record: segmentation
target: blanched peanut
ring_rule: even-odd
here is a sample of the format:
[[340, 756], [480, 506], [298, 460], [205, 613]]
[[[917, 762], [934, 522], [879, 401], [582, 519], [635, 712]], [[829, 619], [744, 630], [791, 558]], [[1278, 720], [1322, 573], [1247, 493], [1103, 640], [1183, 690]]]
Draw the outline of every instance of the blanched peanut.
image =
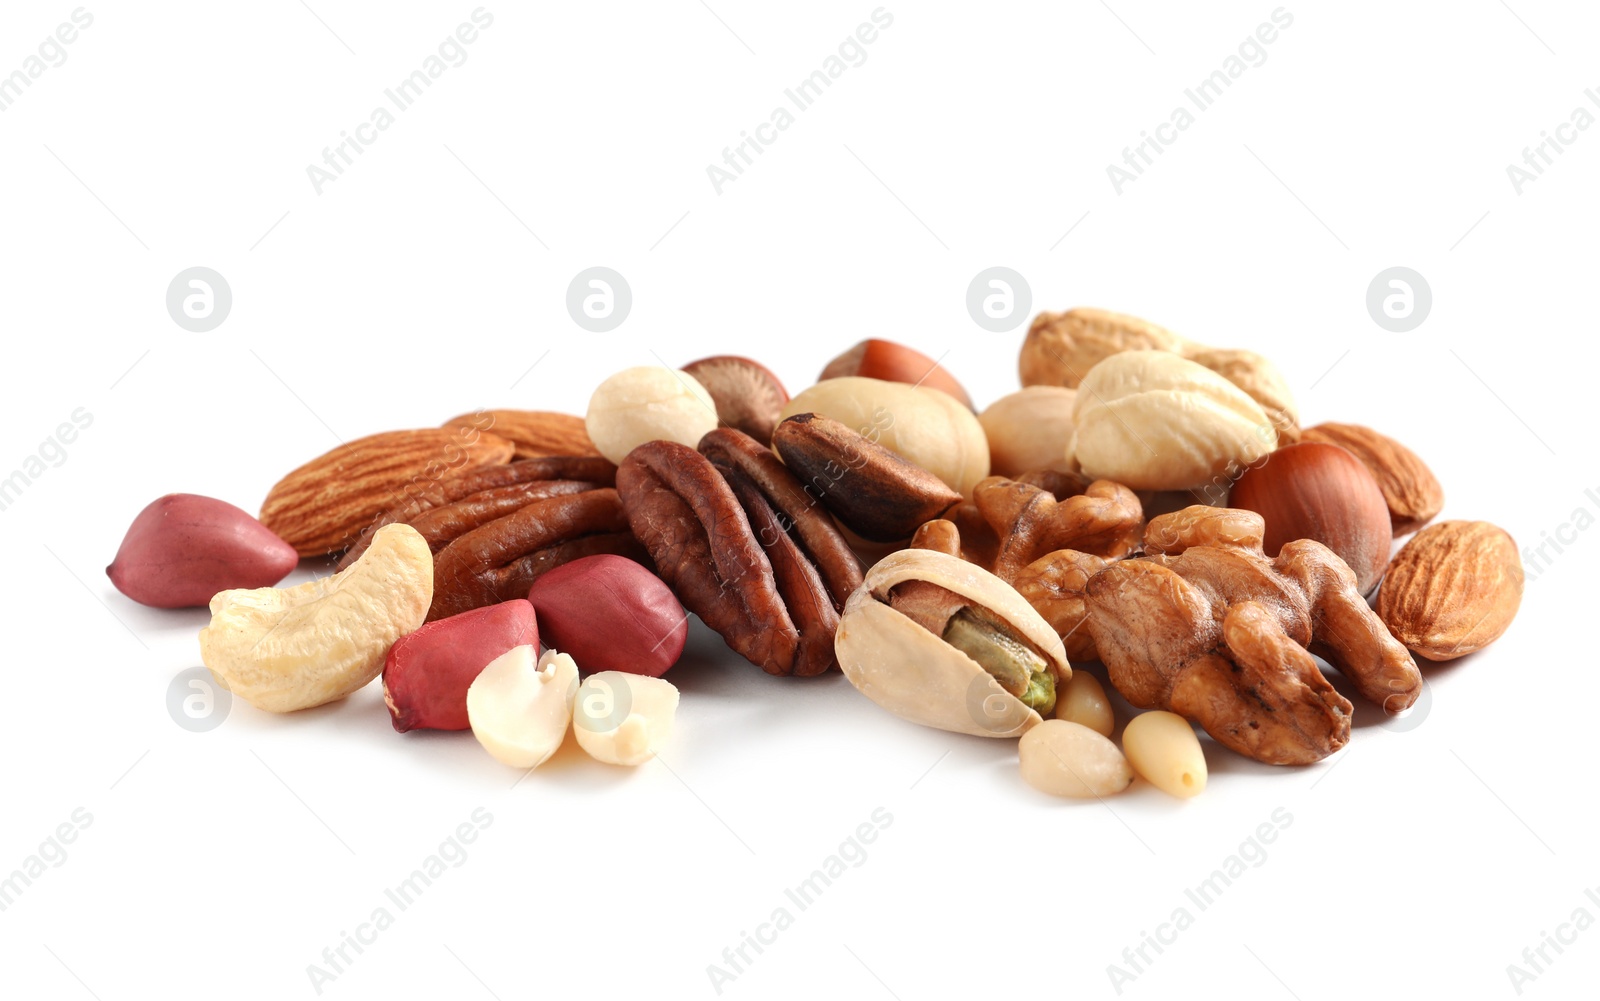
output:
[[615, 671], [595, 673], [581, 684], [576, 699], [573, 727], [579, 745], [595, 759], [611, 764], [635, 766], [650, 760], [671, 735], [680, 693], [672, 684], [659, 678]]
[[1207, 767], [1201, 746], [1189, 722], [1179, 715], [1165, 711], [1150, 711], [1137, 716], [1126, 726], [1123, 737], [1123, 747], [1128, 760], [1139, 775], [1163, 791], [1180, 798], [1190, 798], [1204, 790], [1207, 778]]
[[1074, 798], [1101, 797], [1121, 792], [1132, 782], [1133, 774], [1128, 762], [1111, 740], [1079, 723], [1056, 719], [1036, 724], [1019, 741], [1020, 768], [1023, 779], [1034, 788], [1051, 795]]
[[1103, 687], [1096, 677], [1083, 670], [1075, 670], [1067, 684], [1058, 688], [1057, 699], [1053, 715], [1055, 719], [1069, 721], [1083, 725], [1106, 737], [1111, 737], [1115, 723], [1114, 713]]

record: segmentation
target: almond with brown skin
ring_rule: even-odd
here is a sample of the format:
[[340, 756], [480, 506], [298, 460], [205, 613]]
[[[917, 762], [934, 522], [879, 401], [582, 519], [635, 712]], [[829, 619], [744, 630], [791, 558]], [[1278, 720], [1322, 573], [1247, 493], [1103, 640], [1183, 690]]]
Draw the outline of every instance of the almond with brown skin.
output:
[[1519, 609], [1525, 577], [1516, 544], [1507, 532], [1487, 522], [1449, 521], [1427, 527], [1410, 540], [1394, 558], [1380, 589], [1375, 610], [1392, 634], [1414, 653], [1433, 661], [1449, 661], [1483, 648], [1504, 634]]
[[262, 506], [260, 521], [307, 557], [334, 554], [348, 547], [374, 519], [444, 477], [479, 466], [504, 464], [513, 457], [514, 443], [504, 438], [472, 429], [439, 429], [384, 432], [344, 444], [289, 473], [272, 488]]
[[499, 409], [464, 414], [443, 423], [442, 428], [488, 432], [511, 441], [515, 447], [514, 459], [522, 459], [561, 456], [595, 456], [600, 454], [588, 435], [584, 417], [555, 412]]
[[1394, 538], [1415, 531], [1434, 518], [1443, 507], [1444, 498], [1442, 486], [1426, 464], [1412, 451], [1393, 439], [1360, 424], [1324, 423], [1301, 431], [1302, 440], [1328, 443], [1342, 447], [1356, 456], [1369, 470], [1378, 484], [1389, 510]]

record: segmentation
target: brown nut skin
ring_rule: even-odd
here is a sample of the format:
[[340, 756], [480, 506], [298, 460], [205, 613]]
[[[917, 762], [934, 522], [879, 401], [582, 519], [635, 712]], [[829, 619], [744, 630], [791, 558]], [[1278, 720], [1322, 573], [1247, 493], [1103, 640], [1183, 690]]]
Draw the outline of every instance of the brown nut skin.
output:
[[1487, 522], [1446, 521], [1425, 528], [1403, 547], [1392, 562], [1377, 597], [1377, 613], [1394, 636], [1414, 653], [1435, 662], [1453, 660], [1479, 650], [1498, 639], [1509, 627], [1519, 609], [1524, 588], [1524, 571], [1516, 545], [1509, 533]]
[[1366, 465], [1379, 486], [1389, 510], [1393, 537], [1397, 538], [1416, 531], [1437, 516], [1444, 504], [1443, 488], [1428, 466], [1411, 450], [1393, 439], [1359, 424], [1323, 423], [1301, 431], [1301, 440], [1327, 443], [1344, 448]]
[[962, 496], [930, 472], [900, 456], [840, 422], [811, 413], [794, 415], [780, 424], [772, 440], [784, 463], [845, 526], [869, 541], [886, 543], [909, 539], [923, 523], [937, 518], [961, 501]]
[[[736, 474], [733, 486], [709, 459], [689, 447], [670, 441], [652, 441], [635, 448], [619, 467], [617, 481], [627, 519], [656, 564], [659, 573], [685, 607], [723, 637], [728, 646], [770, 674], [815, 676], [833, 667], [832, 637], [839, 618], [816, 567], [807, 561], [750, 478]], [[746, 503], [758, 515], [755, 524], [747, 512]]]
[[[814, 565], [836, 610], [842, 609], [847, 598], [862, 583], [862, 565], [828, 511], [785, 464], [754, 437], [730, 428], [720, 428], [705, 435], [698, 447], [735, 490], [753, 523], [775, 519], [780, 529], [787, 534], [807, 561]], [[757, 534], [770, 559], [780, 554], [776, 531]], [[760, 494], [760, 501], [746, 501], [742, 487], [747, 482]]]
[[504, 465], [512, 458], [515, 446], [507, 439], [472, 428], [456, 429], [440, 428], [385, 432], [350, 441], [293, 470], [272, 487], [262, 505], [260, 521], [295, 547], [302, 557], [330, 556], [351, 547], [377, 516], [446, 479], [480, 467]]
[[556, 456], [599, 456], [598, 451], [588, 436], [584, 417], [556, 412], [501, 409], [493, 409], [460, 415], [443, 423], [440, 427], [489, 431], [512, 442], [514, 446], [514, 459], [523, 459]]
[[781, 411], [790, 398], [783, 384], [769, 369], [747, 358], [723, 355], [701, 359], [684, 366], [681, 370], [696, 378], [712, 397], [718, 417], [723, 425], [737, 429], [764, 443], [770, 443]]
[[818, 381], [851, 376], [857, 376], [924, 386], [944, 392], [972, 410], [972, 400], [960, 383], [934, 359], [910, 347], [889, 340], [869, 339], [859, 343], [831, 361], [818, 377]]
[[1394, 715], [1411, 706], [1422, 691], [1422, 677], [1409, 653], [1393, 639], [1361, 597], [1351, 570], [1322, 544], [1303, 539], [1290, 543], [1271, 561], [1261, 551], [1262, 520], [1256, 513], [1196, 506], [1152, 520], [1146, 531], [1147, 559], [1120, 561], [1091, 577], [1085, 588], [1090, 630], [1115, 687], [1138, 708], [1169, 709], [1200, 723], [1215, 739], [1238, 752], [1269, 764], [1308, 764], [1335, 752], [1349, 740], [1351, 706], [1320, 673], [1310, 652], [1319, 653], [1354, 682], [1362, 696]]
[[541, 575], [562, 565], [587, 556], [609, 553], [647, 563], [649, 557], [631, 532], [616, 490], [610, 488], [537, 500], [460, 536], [440, 550], [434, 559], [434, 595], [428, 618], [432, 621], [485, 605], [523, 597]]
[[232, 589], [253, 589], [276, 585], [298, 565], [299, 557], [295, 548], [240, 508], [220, 500], [193, 494], [168, 494], [148, 504], [133, 521], [106, 573], [115, 587], [132, 600], [151, 607], [167, 608], [206, 607], [217, 592]]
[[1354, 571], [1361, 594], [1368, 594], [1376, 587], [1388, 562], [1392, 533], [1389, 510], [1377, 483], [1359, 459], [1340, 447], [1319, 442], [1306, 442], [1281, 448], [1240, 474], [1230, 493], [1230, 507], [1259, 512], [1265, 521], [1264, 551], [1275, 556], [1285, 544], [1298, 539], [1310, 539], [1326, 545]]
[[[616, 466], [601, 456], [557, 456], [528, 459], [459, 473], [427, 484], [411, 493], [400, 503], [376, 517], [345, 554], [339, 565], [342, 570], [361, 556], [377, 531], [388, 524], [426, 522], [433, 511], [462, 502], [472, 505], [487, 503], [489, 496], [506, 497], [516, 486], [549, 483], [582, 484], [586, 488], [614, 487]], [[529, 501], [570, 491], [570, 486], [542, 488], [530, 487]], [[439, 541], [451, 541], [454, 537], [435, 533], [429, 547], [437, 554]]]

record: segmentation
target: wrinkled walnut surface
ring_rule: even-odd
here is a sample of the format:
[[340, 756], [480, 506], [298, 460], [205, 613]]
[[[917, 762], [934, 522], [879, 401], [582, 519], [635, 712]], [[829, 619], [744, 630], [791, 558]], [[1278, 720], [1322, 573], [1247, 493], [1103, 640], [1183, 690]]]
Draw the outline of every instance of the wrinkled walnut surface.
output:
[[1271, 764], [1307, 764], [1339, 750], [1349, 739], [1351, 706], [1321, 674], [1311, 653], [1320, 654], [1353, 681], [1363, 696], [1393, 714], [1410, 707], [1421, 692], [1422, 677], [1409, 653], [1392, 637], [1362, 599], [1351, 570], [1321, 544], [1306, 539], [1287, 544], [1275, 560], [1261, 553], [1262, 519], [1251, 512], [1195, 506], [1154, 519], [1144, 533], [1148, 558], [1113, 563], [1087, 581], [1088, 629], [1117, 689], [1139, 708], [1167, 708], [1199, 722], [1217, 741], [1247, 756]]

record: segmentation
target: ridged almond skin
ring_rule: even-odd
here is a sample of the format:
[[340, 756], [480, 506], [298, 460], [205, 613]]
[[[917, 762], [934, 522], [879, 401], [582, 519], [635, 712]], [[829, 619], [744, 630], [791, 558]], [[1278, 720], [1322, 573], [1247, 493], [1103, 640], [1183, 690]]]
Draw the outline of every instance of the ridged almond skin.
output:
[[1389, 509], [1393, 536], [1397, 538], [1419, 529], [1437, 516], [1444, 504], [1443, 488], [1428, 466], [1412, 451], [1393, 439], [1360, 424], [1324, 423], [1301, 431], [1301, 439], [1340, 446], [1353, 454], [1367, 467], [1377, 482]]
[[387, 432], [364, 437], [338, 447], [289, 473], [272, 488], [262, 506], [260, 521], [306, 557], [329, 555], [346, 549], [374, 519], [405, 501], [408, 495], [440, 479], [475, 468], [510, 462], [515, 446], [506, 438], [472, 429], [437, 428]]
[[515, 448], [514, 459], [568, 456], [595, 456], [600, 454], [588, 435], [584, 417], [557, 412], [497, 409], [464, 414], [443, 423], [442, 428], [488, 432], [511, 441]]
[[1377, 613], [1393, 635], [1413, 653], [1433, 661], [1447, 661], [1470, 654], [1492, 643], [1506, 631], [1519, 609], [1524, 585], [1524, 572], [1516, 544], [1507, 531], [1482, 521], [1446, 521], [1425, 528], [1405, 545], [1391, 563], [1377, 596]]

